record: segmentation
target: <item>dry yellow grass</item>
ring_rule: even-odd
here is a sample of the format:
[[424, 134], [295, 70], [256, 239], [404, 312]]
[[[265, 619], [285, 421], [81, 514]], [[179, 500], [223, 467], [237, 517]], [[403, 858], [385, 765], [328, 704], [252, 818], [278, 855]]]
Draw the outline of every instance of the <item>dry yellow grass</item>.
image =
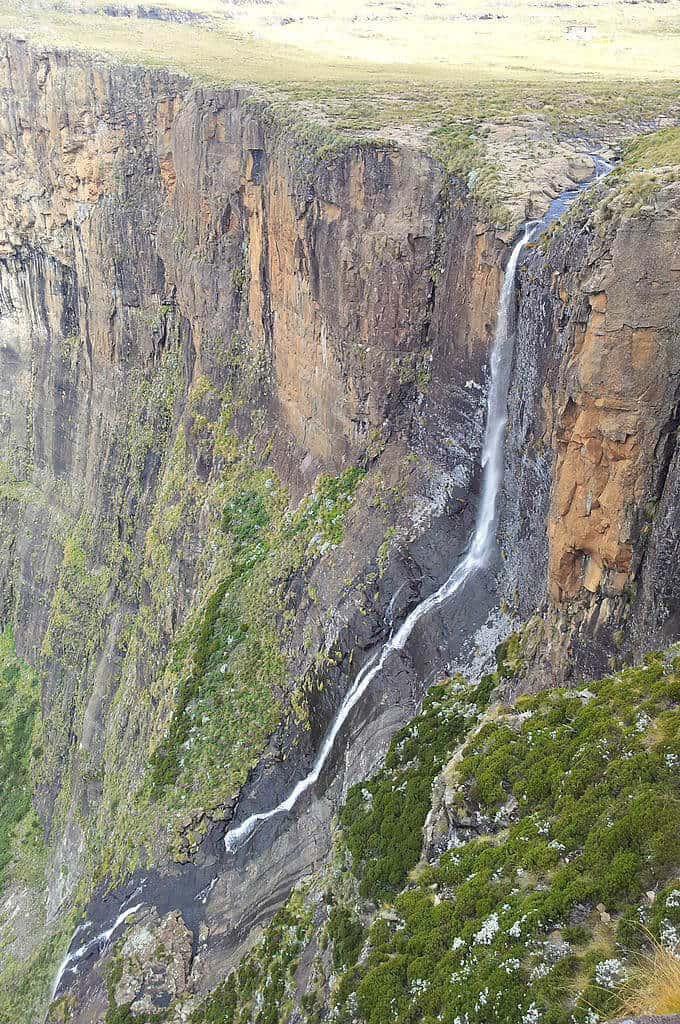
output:
[[[217, 84], [246, 83], [265, 88], [289, 103], [299, 103], [299, 121], [318, 117], [335, 131], [394, 135], [404, 127], [414, 141], [433, 129], [459, 119], [474, 123], [541, 116], [555, 127], [582, 132], [602, 123], [647, 122], [664, 114], [680, 112], [677, 89], [680, 72], [680, 1], [631, 3], [620, 0], [581, 0], [575, 5], [556, 5], [535, 0], [298, 0], [118, 0], [20, 0], [17, 5], [0, 6], [0, 31], [20, 31], [40, 44], [101, 52], [116, 59], [185, 71], [198, 80]], [[139, 8], [182, 14], [195, 20], [182, 23], [139, 16]], [[117, 8], [117, 18], [105, 12]]]
[[640, 955], [634, 967], [626, 996], [621, 1007], [621, 1014], [630, 1015], [650, 1013], [662, 1015], [680, 1013], [680, 950], [675, 951], [678, 956], [653, 939], [651, 952]]
[[[680, 1], [627, 3], [622, 0], [583, 0], [577, 5], [556, 5], [528, 0], [418, 0], [396, 3], [385, 0], [272, 0], [268, 2], [213, 0], [116, 0], [26, 0], [0, 13], [0, 25], [25, 29], [46, 40], [170, 63], [217, 79], [267, 82], [411, 77], [428, 81], [547, 78], [554, 83], [572, 78], [658, 81], [680, 76]], [[138, 6], [185, 12], [203, 19], [184, 24], [139, 17], [109, 17], [103, 8], [137, 12]]]

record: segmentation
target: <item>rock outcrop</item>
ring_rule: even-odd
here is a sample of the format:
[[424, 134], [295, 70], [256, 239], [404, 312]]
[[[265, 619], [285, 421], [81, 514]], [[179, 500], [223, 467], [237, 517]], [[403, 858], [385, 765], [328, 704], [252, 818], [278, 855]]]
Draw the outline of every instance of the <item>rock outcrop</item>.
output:
[[151, 920], [133, 927], [127, 934], [114, 963], [113, 1001], [117, 1007], [128, 1006], [131, 1013], [141, 1016], [162, 1010], [187, 992], [192, 959], [192, 934], [185, 924], [180, 913], [176, 911], [166, 915], [161, 919]]
[[667, 1015], [646, 1014], [620, 1018], [610, 1024], [680, 1024], [680, 1015], [675, 1014]]

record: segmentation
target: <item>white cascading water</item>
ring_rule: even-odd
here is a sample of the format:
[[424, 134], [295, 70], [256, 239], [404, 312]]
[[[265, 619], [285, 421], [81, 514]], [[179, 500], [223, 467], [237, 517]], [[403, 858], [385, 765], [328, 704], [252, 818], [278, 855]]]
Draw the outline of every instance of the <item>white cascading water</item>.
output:
[[[52, 986], [50, 1001], [54, 999], [62, 978], [68, 969], [75, 970], [71, 965], [75, 964], [80, 960], [95, 946], [103, 948], [119, 927], [132, 915], [142, 908], [143, 903], [138, 903], [133, 906], [121, 911], [114, 922], [110, 927], [71, 952], [66, 954], [59, 967]], [[76, 931], [73, 936], [71, 942], [80, 931], [85, 930], [90, 926], [90, 922], [84, 922]]]
[[288, 797], [269, 811], [253, 814], [240, 825], [227, 833], [224, 840], [226, 849], [233, 852], [258, 824], [282, 813], [291, 811], [303, 793], [315, 784], [332, 750], [339, 732], [353, 709], [392, 653], [403, 648], [417, 623], [433, 609], [441, 605], [458, 592], [472, 575], [486, 564], [493, 549], [495, 538], [497, 499], [502, 481], [504, 454], [504, 436], [507, 419], [507, 396], [512, 356], [514, 289], [516, 267], [521, 252], [536, 228], [538, 222], [529, 222], [524, 228], [523, 235], [514, 247], [507, 265], [500, 296], [495, 334], [490, 361], [490, 381], [487, 402], [487, 417], [481, 461], [483, 472], [482, 490], [474, 532], [467, 552], [441, 587], [416, 606], [382, 648], [376, 652], [358, 674], [347, 693], [309, 774], [295, 785]]

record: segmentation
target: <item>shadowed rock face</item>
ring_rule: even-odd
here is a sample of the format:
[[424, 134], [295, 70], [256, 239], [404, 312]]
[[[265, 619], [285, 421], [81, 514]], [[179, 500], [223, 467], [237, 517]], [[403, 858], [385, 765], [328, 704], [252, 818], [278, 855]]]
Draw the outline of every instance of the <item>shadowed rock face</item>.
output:
[[[213, 418], [237, 389], [233, 427], [275, 471], [295, 501], [319, 474], [362, 464], [368, 474], [338, 547], [301, 577], [285, 581], [285, 606], [292, 615], [283, 702], [300, 679], [311, 682], [307, 726], [282, 721], [240, 794], [235, 820], [276, 803], [307, 768], [353, 674], [414, 603], [441, 584], [464, 548], [474, 519], [488, 348], [493, 332], [505, 247], [433, 161], [416, 151], [378, 146], [356, 147], [321, 159], [277, 124], [267, 107], [238, 90], [199, 90], [178, 76], [37, 52], [13, 40], [3, 45], [0, 69], [0, 609], [13, 619], [18, 650], [41, 673], [43, 727], [36, 802], [55, 851], [49, 873], [48, 916], [67, 904], [107, 823], [102, 808], [113, 777], [124, 801], [143, 775], [150, 747], [166, 725], [174, 694], [159, 692], [159, 665], [206, 584], [210, 508], [182, 511], [168, 538], [160, 588], [149, 573], [150, 538], [178, 438], [185, 439], [187, 490], [218, 480], [225, 459], [198, 429], [195, 394], [210, 380]], [[142, 928], [154, 930], [180, 909], [199, 955], [186, 963], [184, 925], [174, 919], [186, 983], [203, 992], [225, 973], [299, 878], [327, 857], [331, 816], [349, 785], [373, 771], [394, 731], [413, 714], [426, 684], [453, 661], [464, 664], [488, 620], [491, 647], [509, 625], [497, 609], [503, 592], [526, 614], [546, 602], [551, 632], [533, 678], [537, 686], [600, 662], [612, 652], [612, 634], [626, 621], [632, 637], [677, 634], [678, 582], [670, 567], [678, 548], [677, 359], [677, 221], [633, 222], [600, 237], [575, 225], [529, 257], [521, 274], [501, 542], [507, 558], [471, 582], [462, 600], [424, 621], [354, 713], [317, 786], [292, 818], [274, 820], [228, 861], [217, 823], [189, 866], [178, 867], [155, 849]], [[74, 1019], [88, 1021], [105, 998], [101, 967], [78, 978]], [[382, 574], [375, 570], [388, 525], [398, 531]], [[133, 969], [125, 984], [140, 1000], [154, 985]], [[109, 911], [99, 889], [87, 913], [104, 924]], [[339, 657], [319, 671], [318, 656], [333, 646]], [[195, 899], [217, 877], [204, 902]]]

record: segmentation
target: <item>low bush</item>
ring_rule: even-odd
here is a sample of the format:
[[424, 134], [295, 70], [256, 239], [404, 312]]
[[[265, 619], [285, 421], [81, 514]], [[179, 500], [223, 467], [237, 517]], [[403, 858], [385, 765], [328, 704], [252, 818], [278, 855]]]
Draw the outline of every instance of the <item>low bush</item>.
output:
[[[645, 926], [667, 947], [678, 940], [680, 889], [675, 882], [680, 864], [677, 837], [680, 826], [680, 711], [677, 704], [677, 670], [661, 657], [649, 657], [644, 665], [588, 685], [584, 692], [551, 691], [520, 700], [514, 710], [487, 723], [469, 743], [456, 769], [457, 791], [452, 799], [483, 833], [466, 840], [452, 833], [450, 849], [397, 894], [379, 867], [391, 851], [412, 848], [410, 815], [389, 815], [390, 843], [381, 839], [378, 794], [386, 780], [382, 772], [375, 781], [371, 807], [355, 798], [343, 811], [346, 838], [364, 879], [380, 879], [374, 895], [392, 900], [390, 916], [377, 919], [368, 933], [368, 957], [350, 967], [337, 986], [335, 1015], [338, 1021], [470, 1024], [589, 1024], [615, 1014]], [[399, 784], [402, 797], [421, 770], [417, 743], [404, 759]], [[647, 892], [659, 892], [652, 905]]]
[[365, 929], [358, 915], [347, 907], [335, 906], [330, 909], [328, 924], [328, 934], [333, 946], [333, 962], [336, 969], [345, 969], [357, 960], [362, 947], [365, 935]]
[[352, 855], [352, 868], [360, 881], [359, 890], [361, 896], [377, 903], [401, 889], [409, 872], [419, 860], [422, 843], [422, 830], [430, 805], [433, 780], [456, 745], [460, 743], [485, 706], [495, 677], [489, 676], [478, 688], [468, 689], [460, 678], [446, 681], [431, 688], [424, 700], [420, 714], [393, 736], [383, 769], [370, 780], [351, 787], [339, 817], [346, 845]]

